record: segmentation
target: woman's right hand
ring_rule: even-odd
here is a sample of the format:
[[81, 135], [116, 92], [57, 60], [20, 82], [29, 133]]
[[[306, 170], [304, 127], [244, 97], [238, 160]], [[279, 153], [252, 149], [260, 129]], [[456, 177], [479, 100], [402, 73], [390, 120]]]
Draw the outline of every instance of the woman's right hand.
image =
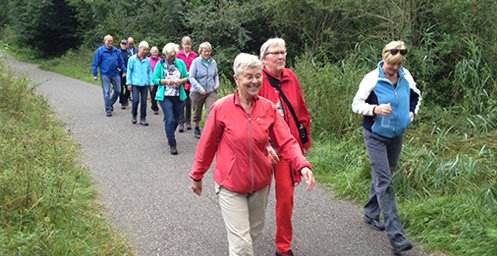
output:
[[200, 196], [202, 193], [202, 182], [201, 180], [199, 181], [192, 181], [192, 189], [194, 193]]
[[276, 152], [272, 146], [267, 146], [268, 156], [271, 160], [272, 164], [275, 164], [279, 162], [280, 160]]
[[206, 93], [205, 89], [204, 88], [200, 88], [199, 92], [201, 95], [205, 95]]
[[392, 109], [390, 105], [388, 104], [380, 104], [374, 108], [374, 113], [377, 115], [381, 115], [388, 116], [392, 114]]

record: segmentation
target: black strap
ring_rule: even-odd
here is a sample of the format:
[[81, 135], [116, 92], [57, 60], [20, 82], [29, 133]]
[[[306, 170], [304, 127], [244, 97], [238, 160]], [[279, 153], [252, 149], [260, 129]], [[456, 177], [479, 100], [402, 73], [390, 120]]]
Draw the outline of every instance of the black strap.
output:
[[283, 92], [279, 84], [279, 80], [276, 79], [271, 76], [264, 70], [264, 72], [268, 78], [270, 85], [277, 89], [279, 91], [280, 95], [284, 101], [291, 113], [293, 117], [297, 127], [298, 128], [300, 129], [301, 126], [303, 126], [300, 121], [299, 121], [295, 112], [292, 106], [286, 96]]

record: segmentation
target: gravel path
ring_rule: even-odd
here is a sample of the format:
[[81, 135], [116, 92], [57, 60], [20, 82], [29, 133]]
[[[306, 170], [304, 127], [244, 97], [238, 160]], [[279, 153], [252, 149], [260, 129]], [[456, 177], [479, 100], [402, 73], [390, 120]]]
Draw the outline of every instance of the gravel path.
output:
[[[36, 65], [23, 63], [8, 58], [8, 63], [18, 75], [29, 77], [38, 85], [37, 92], [46, 97], [60, 119], [66, 123], [67, 130], [73, 135], [75, 142], [81, 145], [84, 161], [90, 168], [102, 201], [107, 207], [107, 213], [111, 222], [122, 232], [127, 235], [136, 248], [138, 255], [163, 255], [167, 256], [186, 255], [227, 255], [227, 240], [224, 226], [215, 194], [211, 171], [204, 181], [204, 193], [200, 198], [192, 193], [188, 173], [193, 161], [196, 144], [192, 131], [177, 134], [179, 155], [170, 155], [165, 136], [162, 115], [154, 116], [148, 107], [149, 126], [131, 125], [130, 109], [121, 110], [119, 104], [115, 104], [114, 115], [110, 118], [105, 116], [102, 92], [100, 87], [54, 73], [40, 70]], [[321, 255], [392, 255], [386, 234], [374, 230], [363, 222], [360, 209], [352, 203], [336, 199], [328, 189], [319, 185], [310, 193], [305, 191], [304, 184], [297, 187], [294, 217], [294, 251], [296, 255], [314, 256]], [[274, 255], [273, 237], [275, 228], [274, 213], [274, 194], [272, 189], [268, 207], [264, 232], [255, 242], [255, 255]], [[402, 255], [426, 255], [417, 245], [414, 250]]]

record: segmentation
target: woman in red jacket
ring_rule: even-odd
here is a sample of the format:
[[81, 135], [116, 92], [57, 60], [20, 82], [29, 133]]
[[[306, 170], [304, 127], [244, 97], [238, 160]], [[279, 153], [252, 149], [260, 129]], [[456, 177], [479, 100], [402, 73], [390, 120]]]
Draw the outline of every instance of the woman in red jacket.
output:
[[[287, 54], [284, 40], [280, 38], [273, 38], [268, 40], [261, 46], [260, 53], [260, 58], [264, 65], [263, 72], [263, 85], [258, 95], [268, 99], [276, 104], [278, 111], [288, 125], [291, 133], [297, 140], [303, 154], [306, 155], [311, 146], [310, 125], [310, 115], [304, 100], [299, 81], [296, 75], [289, 69], [285, 67]], [[269, 146], [268, 149], [274, 165], [276, 204], [276, 234], [275, 238], [276, 250], [276, 255], [294, 255], [291, 249], [292, 237], [292, 216], [294, 200], [294, 186], [299, 182], [295, 178], [295, 171], [287, 160], [280, 159], [273, 147]], [[307, 141], [300, 135], [298, 126], [302, 126], [306, 129], [300, 129], [303, 133], [307, 135]], [[298, 120], [299, 124], [295, 121]]]
[[216, 192], [227, 231], [230, 255], [253, 255], [252, 242], [262, 230], [264, 223], [268, 192], [272, 177], [272, 164], [268, 154], [267, 147], [270, 137], [281, 158], [291, 163], [293, 169], [303, 176], [307, 184], [307, 189], [311, 190], [316, 183], [308, 161], [304, 157], [298, 143], [290, 133], [288, 127], [273, 103], [257, 95], [262, 85], [262, 64], [256, 56], [242, 53], [236, 57], [233, 68], [235, 73], [234, 77], [238, 90], [233, 94], [226, 96], [214, 103], [197, 147], [195, 159], [190, 175], [193, 180], [192, 187], [195, 194], [202, 195], [202, 180], [205, 173], [209, 168], [215, 155], [217, 154], [214, 172], [214, 179], [216, 183]]

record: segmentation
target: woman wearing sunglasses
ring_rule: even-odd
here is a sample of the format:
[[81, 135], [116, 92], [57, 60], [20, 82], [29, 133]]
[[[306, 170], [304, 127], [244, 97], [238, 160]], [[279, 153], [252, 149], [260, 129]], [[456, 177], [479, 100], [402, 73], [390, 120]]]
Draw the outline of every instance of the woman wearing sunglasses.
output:
[[[371, 170], [372, 182], [369, 193], [369, 199], [364, 208], [364, 219], [374, 229], [379, 231], [386, 230], [390, 242], [395, 253], [411, 249], [412, 245], [405, 236], [401, 222], [397, 212], [394, 189], [392, 182], [392, 173], [398, 163], [402, 146], [403, 134], [418, 112], [421, 104], [421, 95], [412, 76], [409, 71], [401, 66], [407, 55], [407, 49], [403, 41], [392, 41], [383, 48], [382, 59], [378, 64], [377, 68], [366, 75], [361, 82], [353, 101], [352, 108], [354, 112], [364, 116], [362, 124], [364, 140], [371, 163]], [[380, 220], [380, 211], [383, 215], [384, 225]]]

